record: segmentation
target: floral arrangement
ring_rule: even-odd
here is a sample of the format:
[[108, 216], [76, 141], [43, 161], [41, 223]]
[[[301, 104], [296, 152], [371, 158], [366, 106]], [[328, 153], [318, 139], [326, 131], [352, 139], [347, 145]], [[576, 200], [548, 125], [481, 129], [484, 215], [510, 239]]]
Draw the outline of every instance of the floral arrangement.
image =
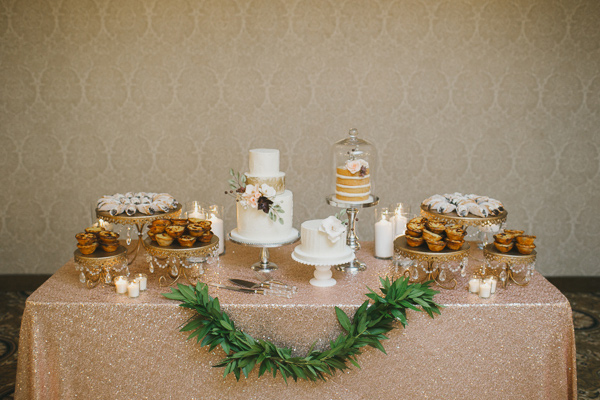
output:
[[330, 216], [322, 221], [321, 225], [318, 230], [327, 234], [329, 240], [333, 243], [337, 243], [342, 236], [346, 233], [346, 228], [342, 221], [335, 216]]
[[369, 166], [368, 162], [362, 159], [354, 159], [352, 160], [348, 160], [345, 165], [346, 169], [352, 174], [359, 173], [359, 176], [364, 177], [367, 173], [367, 169]]
[[259, 186], [250, 184], [246, 185], [246, 176], [230, 169], [230, 174], [232, 178], [228, 180], [231, 189], [225, 193], [232, 196], [246, 209], [249, 207], [263, 211], [274, 222], [284, 223], [280, 215], [284, 213], [284, 211], [279, 204], [274, 204], [274, 198], [276, 194], [276, 190], [272, 187], [264, 183]]

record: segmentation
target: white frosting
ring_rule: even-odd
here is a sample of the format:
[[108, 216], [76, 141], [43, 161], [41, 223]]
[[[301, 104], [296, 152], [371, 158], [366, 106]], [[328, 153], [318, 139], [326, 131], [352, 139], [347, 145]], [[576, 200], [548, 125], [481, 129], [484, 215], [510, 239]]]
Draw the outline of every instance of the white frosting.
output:
[[248, 175], [259, 177], [272, 177], [279, 176], [280, 172], [279, 168], [280, 156], [279, 150], [275, 149], [251, 149], [249, 152], [249, 170]]
[[249, 242], [264, 243], [264, 244], [275, 243], [280, 243], [284, 237], [289, 237], [292, 232], [293, 212], [293, 195], [291, 191], [286, 190], [280, 195], [276, 195], [273, 200], [275, 204], [279, 204], [284, 212], [279, 215], [283, 220], [283, 225], [278, 221], [273, 221], [261, 210], [249, 207], [245, 209], [238, 201], [237, 205], [237, 233], [240, 238]]
[[362, 188], [366, 188], [371, 186], [371, 184], [369, 182], [368, 184], [362, 185], [354, 185], [356, 186], [348, 185], [336, 184], [337, 187], [344, 188], [357, 189]]
[[296, 251], [303, 256], [310, 259], [311, 261], [320, 260], [335, 259], [348, 256], [351, 250], [346, 244], [345, 235], [340, 238], [335, 243], [331, 241], [326, 233], [319, 230], [323, 220], [311, 220], [303, 222], [301, 226], [301, 245], [297, 247]]
[[349, 179], [357, 179], [355, 180], [361, 179], [370, 178], [370, 174], [369, 174], [362, 176], [351, 176], [336, 174], [337, 179], [338, 178]]
[[368, 195], [370, 195], [371, 192], [369, 191], [361, 193], [350, 193], [338, 191], [337, 190], [335, 191], [336, 195], [340, 195], [350, 197], [360, 197]]

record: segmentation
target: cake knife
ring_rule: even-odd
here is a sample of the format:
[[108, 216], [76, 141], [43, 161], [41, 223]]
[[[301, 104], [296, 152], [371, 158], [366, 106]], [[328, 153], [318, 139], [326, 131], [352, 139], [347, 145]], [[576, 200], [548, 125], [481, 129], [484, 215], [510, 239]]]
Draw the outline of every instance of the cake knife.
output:
[[253, 289], [260, 288], [279, 290], [286, 290], [295, 293], [297, 292], [297, 286], [289, 286], [282, 283], [272, 281], [268, 281], [256, 283], [255, 282], [239, 279], [229, 279], [229, 281], [237, 285], [244, 287]]
[[260, 288], [245, 288], [230, 286], [214, 283], [209, 283], [209, 285], [219, 288], [236, 291], [255, 294], [266, 295], [278, 296], [282, 297], [291, 298], [292, 293], [288, 291], [284, 291], [272, 289]]

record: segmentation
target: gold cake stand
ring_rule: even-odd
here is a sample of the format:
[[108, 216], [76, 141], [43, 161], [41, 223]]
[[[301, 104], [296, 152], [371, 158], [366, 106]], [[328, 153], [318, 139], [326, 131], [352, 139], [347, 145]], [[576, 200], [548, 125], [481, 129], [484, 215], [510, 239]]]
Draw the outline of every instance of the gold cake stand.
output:
[[95, 288], [99, 283], [111, 284], [113, 280], [114, 275], [123, 275], [123, 270], [128, 277], [129, 273], [127, 258], [127, 249], [122, 245], [114, 252], [106, 252], [98, 248], [94, 253], [87, 255], [82, 254], [79, 249], [74, 251], [74, 260], [76, 264], [76, 270], [80, 271], [80, 282], [85, 283], [88, 288]]
[[[425, 275], [422, 279], [415, 265], [405, 267], [403, 275], [409, 278], [409, 282], [423, 282], [432, 280], [441, 287], [445, 289], [454, 289], [457, 284], [456, 278], [452, 277], [448, 284], [446, 276], [446, 268], [453, 272], [457, 272], [460, 267], [464, 271], [469, 255], [470, 246], [466, 241], [459, 250], [453, 250], [446, 248], [439, 252], [433, 252], [429, 250], [425, 244], [418, 247], [412, 247], [408, 246], [405, 235], [397, 237], [394, 241], [394, 248], [396, 253], [401, 256], [421, 264], [421, 268]], [[443, 264], [452, 261], [461, 261], [461, 266], [454, 271], [447, 268]], [[410, 268], [414, 268], [413, 272], [417, 271], [417, 277], [411, 275]], [[434, 262], [436, 265], [434, 269]]]
[[[194, 270], [194, 278], [203, 273], [200, 263], [189, 259], [212, 256], [218, 256], [218, 251], [219, 239], [215, 234], [211, 239], [210, 243], [197, 242], [191, 247], [183, 247], [175, 240], [170, 246], [160, 246], [149, 238], [144, 239], [144, 245], [147, 255], [147, 260], [150, 266], [150, 272], [154, 271], [154, 263], [160, 268], [164, 269], [170, 266], [169, 272], [158, 279], [161, 286], [169, 286], [175, 284], [180, 278], [183, 275], [190, 284], [195, 284], [187, 275], [186, 270]], [[159, 260], [166, 260], [163, 265]], [[170, 283], [167, 278], [171, 279]]]
[[[174, 210], [168, 212], [158, 213], [151, 215], [143, 214], [138, 212], [131, 216], [125, 214], [121, 214], [114, 216], [107, 212], [96, 209], [96, 217], [110, 223], [125, 225], [135, 225], [138, 233], [138, 239], [135, 247], [133, 251], [133, 257], [128, 262], [129, 265], [134, 262], [143, 244], [142, 235], [143, 237], [143, 230], [146, 224], [158, 219], [178, 217], [181, 213], [182, 206], [178, 205]], [[130, 245], [130, 238], [128, 238], [127, 244]]]
[[[530, 255], [525, 255], [520, 253], [516, 250], [516, 246], [507, 253], [503, 253], [497, 250], [492, 242], [484, 247], [483, 255], [489, 267], [502, 283], [504, 289], [508, 284], [511, 281], [520, 286], [525, 286], [529, 284], [530, 278], [535, 268], [536, 253], [535, 249]], [[520, 281], [515, 277], [524, 270], [526, 271], [524, 279]], [[497, 268], [493, 268], [491, 264], [493, 262], [500, 264], [504, 264], [504, 266], [498, 270]]]

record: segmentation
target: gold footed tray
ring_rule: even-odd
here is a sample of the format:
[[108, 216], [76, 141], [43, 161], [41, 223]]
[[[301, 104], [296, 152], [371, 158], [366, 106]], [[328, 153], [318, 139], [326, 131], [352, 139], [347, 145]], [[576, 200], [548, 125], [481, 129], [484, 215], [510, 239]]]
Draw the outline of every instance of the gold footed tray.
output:
[[[158, 213], [150, 215], [137, 212], [131, 216], [125, 214], [121, 214], [113, 216], [109, 212], [96, 209], [96, 217], [110, 223], [125, 225], [135, 225], [138, 233], [138, 240], [133, 252], [132, 251], [133, 257], [128, 261], [128, 265], [134, 262], [142, 246], [143, 240], [142, 240], [144, 225], [158, 219], [168, 218], [177, 218], [181, 213], [182, 206], [179, 204], [173, 211]], [[128, 246], [131, 242], [131, 238], [129, 236], [129, 228], [128, 226], [127, 241]]]
[[[488, 266], [502, 283], [504, 288], [511, 281], [520, 286], [524, 286], [528, 285], [531, 277], [535, 269], [535, 262], [537, 253], [534, 249], [531, 254], [527, 255], [521, 254], [516, 250], [516, 246], [507, 253], [502, 253], [491, 243], [484, 247], [483, 254]], [[517, 275], [525, 270], [525, 278], [520, 281], [516, 279]], [[504, 267], [499, 269], [492, 267], [491, 262], [499, 264], [504, 264]]]
[[81, 272], [79, 278], [81, 282], [86, 284], [88, 288], [95, 288], [99, 283], [111, 284], [114, 276], [119, 275], [123, 275], [123, 271], [128, 277], [129, 273], [127, 259], [127, 249], [122, 245], [114, 252], [108, 253], [99, 248], [93, 253], [88, 255], [82, 254], [79, 249], [74, 251], [74, 260], [76, 264], [76, 270]]
[[[162, 269], [164, 269], [170, 266], [170, 270], [168, 274], [172, 281], [168, 283], [166, 274], [160, 277], [158, 282], [162, 286], [170, 286], [177, 282], [183, 274], [190, 283], [195, 284], [187, 275], [186, 270], [190, 270], [194, 278], [202, 274], [203, 270], [200, 264], [202, 259], [210, 256], [214, 256], [218, 257], [219, 238], [214, 234], [209, 244], [196, 241], [192, 247], [186, 247], [180, 246], [176, 239], [170, 246], [160, 246], [149, 238], [146, 238], [143, 243], [147, 253], [147, 260], [149, 264], [149, 271], [153, 274], [155, 265]], [[182, 273], [180, 273], [180, 267], [183, 267]], [[163, 265], [160, 260], [165, 260]]]
[[[449, 284], [446, 276], [448, 271], [455, 273], [461, 270], [461, 274], [466, 267], [469, 255], [470, 246], [466, 241], [459, 250], [453, 250], [446, 248], [439, 252], [430, 251], [425, 244], [417, 247], [412, 247], [408, 246], [405, 235], [397, 237], [394, 241], [394, 247], [396, 255], [413, 261], [412, 263], [400, 263], [403, 270], [402, 275], [407, 276], [411, 282], [423, 282], [432, 280], [444, 289], [454, 289], [457, 283], [455, 278], [451, 277]], [[454, 268], [449, 265], [452, 261], [460, 261], [460, 265]], [[421, 270], [425, 273], [423, 279], [419, 275], [418, 264], [421, 264]], [[437, 264], [435, 268], [433, 266], [434, 262]]]
[[464, 226], [485, 227], [489, 227], [495, 225], [499, 225], [506, 222], [508, 212], [505, 210], [496, 216], [486, 217], [478, 217], [471, 214], [466, 217], [457, 216], [459, 215], [454, 212], [444, 214], [436, 212], [437, 211], [428, 210], [426, 206], [421, 205], [421, 215], [427, 218], [439, 221], [447, 225], [450, 224], [459, 224]]

